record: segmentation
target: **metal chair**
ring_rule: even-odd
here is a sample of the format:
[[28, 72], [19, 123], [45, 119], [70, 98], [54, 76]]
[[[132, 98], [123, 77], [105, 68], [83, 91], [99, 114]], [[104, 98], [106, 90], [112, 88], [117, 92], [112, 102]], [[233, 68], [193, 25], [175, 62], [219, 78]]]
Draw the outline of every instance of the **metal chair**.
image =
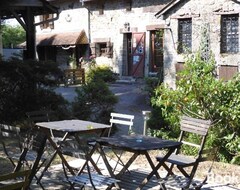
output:
[[85, 135], [77, 136], [75, 137], [76, 141], [74, 144], [72, 140], [68, 146], [72, 147], [71, 151], [69, 151], [70, 155], [79, 158], [84, 159], [84, 163], [82, 167], [78, 168], [79, 170], [77, 174], [78, 175], [68, 177], [67, 174], [65, 166], [63, 165], [65, 175], [67, 179], [67, 181], [70, 185], [70, 189], [74, 189], [74, 186], [79, 185], [80, 185], [81, 189], [86, 187], [90, 187], [94, 189], [110, 189], [114, 186], [118, 188], [118, 184], [119, 180], [101, 174], [100, 170], [94, 171], [94, 166], [90, 166], [90, 159], [94, 151], [92, 147], [91, 148], [92, 145], [89, 146], [89, 138], [92, 137], [92, 132], [89, 137], [89, 135]]
[[[127, 127], [127, 134], [130, 135], [134, 133], [132, 127], [133, 127], [133, 123], [134, 115], [125, 114], [119, 113], [115, 113], [113, 112], [109, 115], [111, 116], [110, 121], [111, 128], [113, 128], [113, 126], [117, 126], [119, 130], [120, 129], [124, 127]], [[113, 171], [116, 171], [117, 167], [119, 164], [123, 166], [125, 165], [121, 159], [123, 152], [123, 151], [120, 152], [116, 150], [113, 150], [113, 152], [117, 158], [116, 164], [113, 169]], [[109, 136], [111, 135], [111, 131], [109, 131]]]
[[[198, 167], [199, 163], [206, 160], [208, 158], [204, 156], [206, 155], [204, 148], [208, 131], [211, 125], [211, 121], [209, 120], [198, 119], [190, 117], [184, 116], [181, 119], [180, 125], [181, 133], [180, 131], [179, 141], [182, 142], [182, 146], [175, 151], [167, 160], [165, 163], [169, 163], [171, 167], [168, 167], [167, 164], [162, 165], [164, 166], [168, 173], [166, 178], [160, 180], [161, 188], [166, 189], [173, 186], [180, 189], [187, 189], [191, 188], [194, 189], [198, 189], [202, 184], [197, 184], [193, 179]], [[181, 150], [182, 150], [184, 146], [188, 148], [195, 148], [197, 153], [194, 158], [183, 154]], [[195, 135], [195, 142], [198, 137], [200, 143], [189, 141], [188, 134]], [[173, 171], [174, 165], [181, 172], [182, 176], [176, 176]], [[163, 157], [161, 156], [156, 156], [157, 161], [161, 161]], [[188, 173], [186, 170], [186, 168], [190, 169]]]
[[[133, 128], [132, 130], [133, 124], [134, 115], [125, 114], [119, 113], [115, 113], [113, 112], [109, 115], [111, 116], [110, 120], [110, 124], [112, 128], [113, 126], [114, 125], [121, 129], [123, 127], [127, 127], [127, 134], [132, 134], [133, 132]], [[111, 130], [109, 133], [109, 137], [111, 132]]]
[[[32, 130], [30, 129], [24, 132], [20, 132], [20, 128], [18, 127], [6, 125], [1, 124], [0, 127], [1, 145], [2, 143], [4, 153], [8, 159], [12, 164], [16, 171], [20, 170], [21, 168], [26, 166], [29, 169], [31, 169], [38, 156], [39, 152], [39, 150], [43, 145], [42, 146], [43, 141], [38, 132], [38, 130]], [[37, 167], [34, 175], [36, 179], [38, 179], [36, 175], [36, 174], [46, 161], [47, 160], [46, 156], [42, 155], [41, 156], [39, 160], [40, 162]], [[5, 143], [8, 141], [15, 141], [12, 143]], [[44, 189], [41, 183], [38, 184]], [[23, 154], [24, 150], [25, 152], [24, 157]]]

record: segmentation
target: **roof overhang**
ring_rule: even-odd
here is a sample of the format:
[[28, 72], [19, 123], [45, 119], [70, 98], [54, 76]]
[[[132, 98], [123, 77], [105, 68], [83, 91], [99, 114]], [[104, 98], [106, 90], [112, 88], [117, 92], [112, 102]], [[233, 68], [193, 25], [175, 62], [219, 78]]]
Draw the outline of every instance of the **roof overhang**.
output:
[[6, 19], [19, 17], [23, 17], [26, 13], [27, 8], [30, 8], [34, 16], [46, 14], [56, 13], [58, 12], [58, 8], [55, 7], [45, 0], [1, 0], [0, 3], [0, 13], [1, 19]]
[[172, 0], [172, 1], [168, 3], [165, 7], [155, 14], [156, 17], [158, 18], [165, 14], [166, 13], [175, 6], [182, 1], [180, 0]]
[[39, 46], [57, 46], [72, 45], [83, 44], [87, 44], [89, 43], [88, 39], [84, 30], [80, 31], [82, 32], [67, 32], [63, 33], [45, 34], [37, 34], [36, 37], [36, 45]]

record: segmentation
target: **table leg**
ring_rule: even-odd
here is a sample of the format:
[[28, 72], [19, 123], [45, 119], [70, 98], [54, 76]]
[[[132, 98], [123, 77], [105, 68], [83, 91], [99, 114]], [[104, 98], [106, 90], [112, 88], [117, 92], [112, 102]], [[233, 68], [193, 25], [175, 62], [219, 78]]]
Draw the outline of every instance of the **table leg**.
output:
[[86, 155], [86, 160], [85, 162], [78, 172], [77, 175], [81, 174], [86, 166], [87, 166], [87, 161], [91, 161], [90, 162], [94, 168], [98, 173], [99, 174], [103, 175], [102, 174], [102, 173], [101, 171], [96, 164], [92, 158], [93, 153], [97, 150], [97, 146], [96, 143], [92, 149], [91, 149], [90, 153]]
[[[61, 145], [57, 145], [52, 139], [51, 136], [48, 135], [47, 138], [52, 146], [55, 150], [52, 156], [44, 168], [40, 176], [39, 177], [38, 181], [39, 183], [42, 178], [44, 174], [50, 166], [52, 162], [56, 156], [58, 154], [60, 157], [63, 163], [69, 170], [72, 175], [76, 175], [75, 174], [73, 170], [64, 157], [59, 149], [60, 149]], [[68, 135], [68, 134], [67, 132], [61, 140], [61, 142], [65, 141]]]
[[135, 152], [128, 161], [123, 167], [119, 173], [116, 175], [119, 176], [126, 172], [126, 171], [135, 160], [139, 155], [139, 153]]
[[[155, 166], [148, 152], [146, 150], [145, 155], [146, 159], [147, 157], [148, 162], [150, 165], [153, 171], [155, 167]], [[157, 170], [155, 174], [158, 179], [160, 179], [160, 177], [158, 173], [158, 172]]]
[[139, 190], [143, 188], [148, 182], [152, 177], [155, 173], [156, 174], [159, 168], [164, 165], [164, 163], [173, 152], [175, 149], [176, 148], [172, 148], [170, 149], [169, 149], [168, 153], [164, 156], [162, 160], [154, 167], [153, 168], [150, 174], [144, 179], [140, 185], [136, 190]]

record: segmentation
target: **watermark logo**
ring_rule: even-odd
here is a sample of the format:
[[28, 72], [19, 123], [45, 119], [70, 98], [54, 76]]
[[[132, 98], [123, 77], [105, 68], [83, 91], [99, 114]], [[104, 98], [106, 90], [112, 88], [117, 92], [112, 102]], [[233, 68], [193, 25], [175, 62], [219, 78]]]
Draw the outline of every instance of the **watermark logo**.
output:
[[212, 183], [221, 184], [235, 184], [239, 183], [240, 179], [238, 176], [236, 176], [234, 172], [230, 174], [225, 175], [221, 175], [217, 174], [211, 172], [208, 176], [208, 182]]

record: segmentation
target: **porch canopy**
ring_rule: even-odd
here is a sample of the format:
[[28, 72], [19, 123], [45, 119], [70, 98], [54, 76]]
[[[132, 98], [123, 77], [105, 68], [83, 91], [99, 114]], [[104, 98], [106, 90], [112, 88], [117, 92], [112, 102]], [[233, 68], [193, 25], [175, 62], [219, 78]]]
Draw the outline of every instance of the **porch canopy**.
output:
[[82, 32], [66, 32], [62, 33], [46, 34], [37, 34], [36, 39], [36, 45], [39, 46], [57, 46], [70, 45], [85, 44], [89, 44], [88, 39], [84, 30], [80, 31]]
[[13, 18], [17, 19], [17, 20], [25, 30], [26, 32], [26, 45], [27, 49], [25, 57], [27, 59], [35, 59], [35, 38], [36, 40], [35, 31], [35, 25], [40, 24], [42, 23], [35, 23], [34, 18], [34, 17], [38, 15], [51, 14], [56, 13], [57, 17], [53, 19], [58, 19], [58, 9], [45, 0], [0, 0], [0, 16], [1, 20]]

